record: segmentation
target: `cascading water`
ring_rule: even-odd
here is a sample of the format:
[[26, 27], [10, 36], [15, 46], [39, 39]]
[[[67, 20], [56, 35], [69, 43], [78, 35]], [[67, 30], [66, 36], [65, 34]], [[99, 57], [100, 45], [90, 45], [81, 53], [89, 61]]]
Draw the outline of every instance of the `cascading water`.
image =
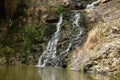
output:
[[76, 43], [76, 40], [78, 40], [82, 34], [83, 30], [80, 26], [79, 22], [80, 18], [80, 13], [76, 13], [75, 16], [74, 15], [72, 22], [73, 20], [72, 26], [74, 26], [75, 25], [79, 31], [79, 34], [76, 35], [74, 39], [73, 37], [72, 41], [71, 39], [68, 46], [66, 50], [62, 51], [59, 56], [58, 56], [56, 60], [58, 60], [56, 64], [56, 67], [61, 66], [63, 61], [61, 60], [64, 60], [66, 56], [67, 56], [69, 51], [72, 46], [72, 45]]
[[74, 36], [75, 37], [71, 39], [68, 45], [67, 49], [64, 50], [58, 54], [57, 53], [57, 45], [60, 37], [61, 29], [61, 25], [63, 21], [63, 17], [61, 13], [59, 21], [57, 24], [57, 30], [52, 37], [48, 44], [46, 49], [42, 54], [39, 59], [38, 64], [37, 66], [40, 67], [48, 66], [57, 67], [61, 67], [62, 66], [66, 56], [67, 56], [70, 49], [73, 45], [74, 44], [76, 44], [76, 42], [80, 37], [82, 35], [83, 31], [82, 27], [80, 27], [80, 22], [79, 24], [80, 19], [80, 15], [81, 17], [80, 13], [76, 13], [74, 17], [73, 15], [72, 22], [72, 26], [69, 27], [71, 27], [75, 26], [76, 28], [79, 32], [80, 33], [78, 33]]
[[[82, 33], [82, 30], [80, 30], [80, 32], [76, 37], [71, 40], [69, 44], [67, 49], [64, 51], [59, 54], [61, 55], [65, 53], [68, 53], [68, 52], [70, 49], [72, 45], [75, 41], [76, 40], [79, 38]], [[80, 15], [79, 13], [75, 13], [77, 14], [73, 17], [77, 20], [73, 21], [73, 24], [71, 25], [75, 25], [79, 28], [77, 29], [80, 29], [79, 23]], [[68, 55], [66, 54], [63, 56]]]
[[44, 51], [39, 59], [37, 67], [38, 66], [42, 67], [46, 66], [47, 63], [49, 59], [55, 58], [56, 56], [56, 54], [57, 50], [56, 52], [57, 45], [60, 35], [61, 23], [62, 25], [63, 17], [61, 13], [59, 21], [57, 24], [57, 30], [54, 34], [49, 42], [45, 51]]
[[87, 5], [86, 9], [94, 8], [97, 4], [99, 4], [101, 0], [98, 0], [92, 3]]

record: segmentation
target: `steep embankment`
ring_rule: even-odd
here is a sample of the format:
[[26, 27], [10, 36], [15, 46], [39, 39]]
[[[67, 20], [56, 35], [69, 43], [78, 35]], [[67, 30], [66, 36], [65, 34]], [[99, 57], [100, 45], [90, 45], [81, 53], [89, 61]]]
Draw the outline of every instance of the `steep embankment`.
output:
[[88, 23], [89, 29], [90, 29], [88, 33], [87, 39], [82, 48], [79, 48], [72, 52], [73, 53], [71, 57], [71, 62], [70, 60], [69, 68], [75, 70], [84, 70], [90, 72], [107, 73], [112, 73], [116, 74], [120, 73], [120, 13], [120, 1], [118, 0], [112, 0], [106, 3], [102, 4], [93, 9], [88, 9], [86, 10]]

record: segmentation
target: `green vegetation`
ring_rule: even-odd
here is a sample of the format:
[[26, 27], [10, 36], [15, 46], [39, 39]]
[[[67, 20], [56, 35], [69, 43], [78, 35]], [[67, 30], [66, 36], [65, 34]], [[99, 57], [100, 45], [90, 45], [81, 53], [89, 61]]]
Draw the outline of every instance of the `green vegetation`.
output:
[[59, 6], [55, 8], [54, 9], [55, 13], [59, 15], [61, 15], [59, 14], [65, 10], [64, 7], [60, 6]]
[[34, 26], [30, 27], [32, 26], [26, 26], [25, 28], [25, 32], [23, 45], [25, 49], [25, 51], [28, 50], [30, 50], [34, 40], [36, 36], [36, 31]]
[[6, 64], [9, 65], [10, 63], [10, 59], [14, 51], [12, 48], [8, 47], [5, 47], [1, 49], [1, 52], [3, 52], [2, 55], [5, 56]]
[[24, 63], [27, 63], [27, 58], [30, 54], [32, 50], [33, 46], [33, 43], [35, 39], [36, 35], [36, 31], [34, 26], [26, 26], [25, 28], [25, 32], [23, 46], [23, 58], [24, 58], [22, 62], [22, 63], [26, 64]]
[[45, 31], [46, 29], [44, 23], [42, 26], [41, 24], [41, 28], [38, 30], [38, 34], [42, 37], [45, 35]]
[[[25, 26], [24, 40], [23, 43], [23, 48], [22, 53], [23, 51], [22, 58], [22, 63], [24, 64], [28, 63], [26, 64], [30, 64], [32, 59], [32, 61], [36, 61], [35, 60], [35, 54], [33, 54], [37, 51], [36, 50], [35, 48], [36, 44], [40, 44], [35, 41], [37, 41], [42, 38], [43, 38], [43, 37], [45, 33], [45, 26], [41, 26], [37, 31], [37, 25], [35, 24], [30, 25], [32, 26]], [[35, 62], [31, 62], [33, 63]]]

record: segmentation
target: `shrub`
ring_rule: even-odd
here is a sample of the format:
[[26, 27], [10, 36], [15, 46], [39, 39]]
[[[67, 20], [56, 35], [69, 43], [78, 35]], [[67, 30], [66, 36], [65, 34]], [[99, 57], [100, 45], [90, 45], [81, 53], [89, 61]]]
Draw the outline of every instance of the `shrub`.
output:
[[14, 51], [13, 49], [7, 46], [3, 48], [2, 47], [1, 51], [3, 55], [4, 56], [5, 56], [6, 63], [9, 64], [10, 63], [10, 59], [12, 54]]
[[58, 15], [64, 11], [64, 8], [61, 6], [59, 6], [54, 9], [54, 10]]
[[25, 64], [27, 63], [27, 56], [28, 58], [30, 54], [31, 55], [33, 49], [34, 41], [36, 37], [36, 32], [35, 25], [31, 25], [33, 26], [25, 26], [25, 31], [23, 45], [23, 50], [22, 48], [23, 54], [21, 55], [22, 57], [22, 63]]

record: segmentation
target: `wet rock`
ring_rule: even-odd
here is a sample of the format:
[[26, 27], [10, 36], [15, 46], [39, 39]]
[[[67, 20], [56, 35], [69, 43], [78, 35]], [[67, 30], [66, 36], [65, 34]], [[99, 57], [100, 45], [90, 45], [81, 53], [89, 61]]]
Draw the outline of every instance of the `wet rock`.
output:
[[50, 16], [49, 18], [49, 15], [45, 21], [48, 23], [57, 23], [59, 19], [53, 16]]

